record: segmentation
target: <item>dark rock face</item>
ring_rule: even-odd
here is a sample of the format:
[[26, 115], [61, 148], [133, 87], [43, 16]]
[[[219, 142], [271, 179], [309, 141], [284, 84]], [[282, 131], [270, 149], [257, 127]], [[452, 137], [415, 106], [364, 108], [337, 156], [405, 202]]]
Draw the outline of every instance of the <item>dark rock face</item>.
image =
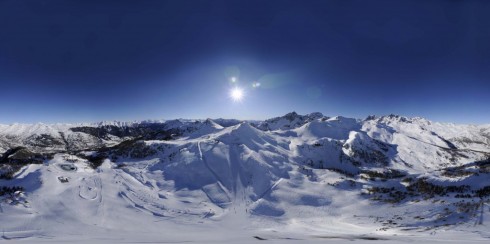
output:
[[351, 150], [352, 154], [350, 157], [352, 158], [355, 165], [359, 166], [363, 164], [362, 162], [367, 165], [371, 165], [381, 167], [385, 167], [389, 165], [390, 159], [388, 155], [390, 151], [396, 151], [395, 146], [373, 139], [372, 142], [374, 146], [364, 146], [366, 145], [361, 146], [357, 144], [349, 145], [351, 144], [344, 144], [343, 148]]
[[291, 112], [283, 116], [277, 117], [270, 119], [257, 123], [253, 123], [252, 125], [261, 130], [267, 131], [281, 129], [292, 129], [300, 127], [305, 124], [314, 120], [319, 119], [329, 119], [322, 114], [317, 112], [305, 115], [300, 115], [295, 112]]

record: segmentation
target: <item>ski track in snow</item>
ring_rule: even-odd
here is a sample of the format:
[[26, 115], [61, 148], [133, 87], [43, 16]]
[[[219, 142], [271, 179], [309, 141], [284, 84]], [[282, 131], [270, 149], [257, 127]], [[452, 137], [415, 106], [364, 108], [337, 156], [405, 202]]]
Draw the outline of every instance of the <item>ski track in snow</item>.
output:
[[201, 141], [198, 141], [197, 143], [200, 160], [202, 161], [205, 166], [213, 175], [216, 180], [222, 191], [226, 193], [228, 198], [230, 198], [228, 190], [223, 186], [223, 182], [220, 178], [218, 174], [211, 168], [207, 162], [207, 161], [202, 152], [201, 147], [200, 145]]

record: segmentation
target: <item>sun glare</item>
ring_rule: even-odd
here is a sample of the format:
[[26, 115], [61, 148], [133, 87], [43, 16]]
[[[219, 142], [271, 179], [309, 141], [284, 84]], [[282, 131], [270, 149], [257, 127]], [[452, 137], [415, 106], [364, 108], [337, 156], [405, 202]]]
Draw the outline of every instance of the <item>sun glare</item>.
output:
[[233, 101], [237, 102], [242, 100], [244, 94], [242, 89], [238, 87], [233, 88], [230, 92], [230, 97], [231, 97]]

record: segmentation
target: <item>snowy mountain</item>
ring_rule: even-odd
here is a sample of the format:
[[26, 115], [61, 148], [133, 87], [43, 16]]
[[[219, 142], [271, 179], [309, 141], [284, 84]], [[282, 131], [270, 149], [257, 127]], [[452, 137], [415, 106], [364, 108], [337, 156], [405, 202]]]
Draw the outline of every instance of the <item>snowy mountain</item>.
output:
[[[319, 113], [300, 115], [293, 113], [260, 122], [218, 119], [99, 123], [70, 125], [18, 124], [0, 126], [0, 147], [2, 155], [0, 163], [0, 216], [4, 239], [23, 238], [37, 242], [47, 236], [59, 241], [82, 240], [112, 240], [121, 236], [133, 241], [179, 241], [213, 242], [248, 239], [302, 240], [321, 241], [325, 238], [348, 240], [386, 239], [397, 242], [407, 238], [413, 241], [421, 238], [426, 241], [437, 235], [446, 238], [467, 238], [488, 241], [490, 234], [488, 226], [490, 187], [490, 125], [460, 125], [432, 122], [422, 118], [410, 118], [394, 115], [378, 117], [371, 116], [364, 120], [341, 117], [326, 117]], [[234, 233], [220, 238], [207, 233], [216, 229]], [[181, 238], [177, 233], [191, 231], [197, 234]], [[164, 239], [159, 235], [163, 229], [166, 234]], [[96, 239], [86, 239], [87, 232]]]
[[270, 119], [257, 123], [256, 127], [262, 130], [270, 131], [279, 130], [286, 130], [296, 128], [301, 126], [311, 121], [319, 119], [328, 119], [328, 117], [324, 117], [323, 114], [317, 112], [306, 115], [300, 115], [295, 112], [291, 112], [283, 116]]

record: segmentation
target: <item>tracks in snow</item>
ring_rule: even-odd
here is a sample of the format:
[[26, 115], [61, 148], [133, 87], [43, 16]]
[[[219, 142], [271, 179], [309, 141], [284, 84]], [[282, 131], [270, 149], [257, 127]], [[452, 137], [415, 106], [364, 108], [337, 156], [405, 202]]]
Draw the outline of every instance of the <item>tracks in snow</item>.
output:
[[123, 188], [119, 192], [119, 197], [123, 198], [130, 205], [136, 209], [143, 212], [149, 213], [155, 216], [162, 217], [166, 216], [166, 210], [165, 206], [161, 202], [162, 198], [158, 197], [158, 193], [151, 189], [147, 189], [148, 185], [141, 182], [129, 174], [123, 174], [118, 172], [116, 176], [116, 181], [120, 183]]
[[200, 143], [202, 142], [200, 141], [197, 142], [197, 143], [200, 160], [202, 161], [205, 166], [211, 173], [217, 181], [218, 184], [222, 191], [225, 192], [229, 200], [230, 198], [231, 200], [230, 195], [226, 187], [223, 186], [223, 182], [220, 178], [218, 174], [210, 167], [206, 159], [203, 154]]

